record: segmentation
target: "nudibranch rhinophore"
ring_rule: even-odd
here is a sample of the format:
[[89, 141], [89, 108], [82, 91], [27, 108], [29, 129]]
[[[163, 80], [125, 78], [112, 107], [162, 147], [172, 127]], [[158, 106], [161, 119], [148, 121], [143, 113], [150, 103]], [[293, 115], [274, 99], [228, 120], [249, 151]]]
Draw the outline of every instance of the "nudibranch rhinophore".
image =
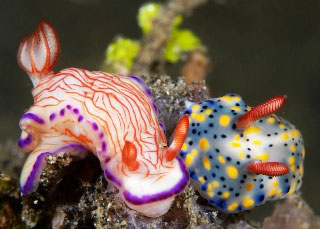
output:
[[60, 47], [56, 31], [46, 20], [41, 20], [32, 36], [28, 36], [21, 42], [18, 53], [18, 62], [20, 66], [30, 77], [34, 86], [32, 92], [35, 104], [21, 117], [20, 124], [22, 131], [21, 138], [18, 143], [23, 152], [31, 152], [24, 165], [20, 178], [21, 192], [25, 195], [35, 191], [38, 187], [41, 173], [46, 166], [45, 156], [63, 152], [83, 159], [89, 151], [99, 158], [106, 179], [116, 186], [127, 205], [131, 208], [151, 217], [162, 215], [168, 211], [175, 196], [185, 188], [188, 182], [189, 176], [182, 160], [176, 157], [180, 150], [187, 134], [189, 125], [187, 116], [180, 118], [176, 128], [172, 144], [168, 148], [164, 132], [157, 118], [157, 108], [152, 98], [151, 93], [139, 78], [123, 76], [97, 71], [88, 71], [71, 67], [54, 74], [52, 70], [59, 56]]
[[283, 198], [297, 191], [300, 187], [303, 174], [303, 162], [305, 155], [304, 143], [300, 133], [290, 122], [273, 114], [283, 106], [286, 96], [278, 96], [252, 109], [246, 105], [240, 96], [233, 94], [229, 94], [222, 97], [208, 100], [198, 104], [186, 101], [187, 108], [184, 113], [189, 115], [189, 129], [187, 137], [180, 153], [189, 171], [192, 182], [203, 196], [213, 205], [225, 212], [235, 213], [261, 205], [267, 201]]

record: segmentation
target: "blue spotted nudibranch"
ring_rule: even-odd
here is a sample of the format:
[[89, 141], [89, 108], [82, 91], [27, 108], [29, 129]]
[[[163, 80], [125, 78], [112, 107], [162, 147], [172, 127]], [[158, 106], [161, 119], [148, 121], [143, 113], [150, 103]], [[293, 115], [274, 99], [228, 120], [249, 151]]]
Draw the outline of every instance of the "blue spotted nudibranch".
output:
[[300, 188], [303, 174], [303, 162], [305, 155], [304, 143], [300, 133], [291, 123], [273, 113], [281, 108], [286, 97], [282, 95], [252, 109], [246, 105], [240, 96], [233, 94], [228, 94], [222, 97], [211, 99], [198, 104], [187, 101], [185, 113], [189, 115], [189, 131], [180, 153], [189, 171], [191, 179], [203, 197], [207, 198], [210, 203], [224, 212], [235, 213], [250, 209], [263, 204], [267, 201], [283, 198], [295, 192]]

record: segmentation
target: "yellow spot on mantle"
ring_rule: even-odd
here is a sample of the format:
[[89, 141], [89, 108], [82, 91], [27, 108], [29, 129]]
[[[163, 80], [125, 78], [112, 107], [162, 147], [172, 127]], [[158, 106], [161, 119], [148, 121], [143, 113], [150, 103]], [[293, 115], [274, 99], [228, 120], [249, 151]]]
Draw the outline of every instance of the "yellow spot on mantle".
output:
[[207, 192], [208, 197], [212, 198], [213, 196], [214, 198], [215, 193], [213, 192]]
[[257, 155], [254, 157], [262, 161], [263, 162], [264, 162], [268, 161], [269, 157], [269, 155], [270, 154], [266, 153], [261, 155]]
[[197, 157], [198, 153], [198, 151], [196, 150], [192, 150], [191, 153], [186, 156], [185, 163], [186, 167], [190, 167], [193, 161], [194, 157]]
[[290, 134], [290, 136], [294, 137], [298, 137], [299, 135], [299, 131], [297, 130], [293, 131], [291, 131]]
[[194, 149], [194, 150], [191, 151], [191, 155], [194, 157], [198, 156], [198, 151]]
[[227, 166], [226, 168], [226, 172], [229, 178], [234, 179], [236, 179], [238, 176], [238, 172], [237, 168], [236, 168], [233, 166]]
[[294, 164], [295, 162], [295, 158], [293, 157], [289, 157], [288, 162], [290, 165]]
[[285, 125], [284, 124], [280, 124], [279, 127], [280, 129], [284, 129], [285, 127]]
[[200, 105], [197, 104], [192, 107], [192, 112], [195, 112], [199, 110], [200, 109]]
[[235, 111], [241, 111], [241, 108], [237, 106], [232, 106], [231, 109]]
[[190, 167], [192, 163], [193, 159], [193, 156], [190, 154], [189, 153], [186, 157], [185, 161], [186, 167]]
[[225, 127], [229, 125], [230, 121], [230, 117], [226, 115], [221, 115], [223, 116], [220, 116], [219, 122], [221, 126]]
[[305, 148], [303, 148], [302, 151], [302, 157], [305, 158]]
[[192, 113], [191, 116], [193, 119], [199, 122], [203, 122], [205, 119], [205, 115], [204, 114], [200, 114]]
[[271, 117], [267, 119], [268, 124], [269, 123], [272, 124], [275, 122], [275, 119]]
[[210, 145], [207, 139], [206, 138], [202, 138], [201, 140], [200, 138], [199, 145], [200, 149], [203, 151], [207, 151], [209, 149]]
[[209, 183], [207, 187], [208, 192], [210, 192], [214, 190], [215, 188], [219, 187], [219, 182], [215, 181], [210, 183]]
[[296, 148], [293, 144], [290, 148], [290, 149], [292, 152], [296, 152]]
[[238, 134], [236, 134], [235, 139], [235, 140], [239, 141], [237, 140], [240, 140], [240, 135]]
[[273, 188], [269, 191], [268, 196], [269, 197], [271, 197], [275, 195], [277, 190], [275, 189], [277, 188]]
[[245, 153], [244, 152], [240, 152], [239, 154], [239, 158], [242, 159], [246, 158], [245, 157]]
[[220, 186], [219, 182], [215, 181], [214, 181], [210, 184], [212, 184], [213, 188], [218, 188]]
[[278, 186], [278, 182], [276, 180], [273, 184], [273, 187], [277, 187]]
[[207, 114], [208, 115], [212, 113], [212, 110], [208, 110], [210, 109], [206, 110], [205, 109], [205, 114]]
[[229, 198], [230, 195], [229, 192], [226, 192], [222, 194], [222, 197], [226, 199]]
[[225, 164], [226, 162], [225, 158], [223, 156], [219, 156], [218, 159], [218, 160], [221, 164]]
[[188, 144], [184, 143], [181, 148], [182, 151], [186, 151], [187, 149], [187, 145]]
[[233, 148], [240, 148], [241, 146], [242, 145], [238, 142], [232, 142], [231, 144]]
[[202, 184], [206, 182], [206, 181], [203, 177], [199, 177], [199, 180]]
[[246, 196], [243, 201], [243, 205], [245, 208], [249, 208], [253, 206], [254, 204], [254, 200], [253, 200], [248, 196]]
[[203, 163], [206, 170], [210, 170], [211, 169], [211, 165], [210, 162], [207, 157], [203, 157]]
[[252, 144], [257, 145], [261, 145], [261, 141], [260, 140], [256, 140], [252, 142]]
[[288, 134], [283, 134], [282, 136], [282, 140], [284, 140], [284, 141], [289, 139], [289, 138]]
[[300, 175], [303, 176], [304, 172], [304, 168], [302, 164], [300, 164], [300, 170], [299, 168], [300, 172]]
[[291, 172], [295, 172], [296, 168], [293, 164], [290, 168]]
[[230, 102], [232, 102], [232, 98], [229, 96], [224, 96], [220, 98], [221, 100], [229, 103]]
[[254, 185], [252, 183], [248, 183], [245, 188], [246, 188], [247, 191], [251, 191], [253, 189]]
[[246, 135], [251, 134], [256, 134], [261, 132], [261, 130], [260, 129], [253, 126], [250, 126], [250, 127], [246, 129], [243, 133]]
[[229, 205], [227, 209], [229, 210], [227, 211], [234, 211], [238, 206], [238, 204], [237, 203], [233, 203]]

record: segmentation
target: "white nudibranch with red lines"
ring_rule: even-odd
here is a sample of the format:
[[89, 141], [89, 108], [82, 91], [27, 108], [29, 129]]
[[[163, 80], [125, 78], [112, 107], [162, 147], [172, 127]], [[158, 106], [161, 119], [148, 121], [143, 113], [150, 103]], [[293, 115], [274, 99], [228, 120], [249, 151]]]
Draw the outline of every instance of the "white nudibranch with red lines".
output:
[[21, 192], [25, 195], [35, 191], [38, 187], [41, 173], [46, 166], [45, 156], [50, 155], [57, 155], [60, 151], [83, 159], [89, 151], [99, 158], [105, 176], [108, 181], [115, 185], [124, 200], [129, 207], [151, 217], [159, 216], [167, 212], [174, 198], [178, 194], [186, 187], [189, 177], [182, 159], [176, 157], [180, 150], [188, 130], [188, 116], [181, 118], [177, 125], [172, 144], [166, 148], [167, 143], [163, 130], [157, 119], [157, 110], [150, 92], [138, 77], [130, 77], [96, 71], [87, 71], [82, 69], [72, 68], [65, 69], [55, 74], [51, 71], [59, 57], [60, 47], [56, 32], [52, 25], [45, 20], [41, 20], [32, 36], [28, 36], [21, 42], [18, 54], [18, 61], [20, 66], [30, 77], [34, 86], [32, 93], [34, 100], [34, 105], [21, 117], [20, 124], [22, 131], [21, 137], [18, 143], [22, 151], [30, 153], [24, 165], [20, 179]]
[[278, 96], [252, 109], [246, 105], [240, 96], [233, 94], [229, 94], [222, 97], [208, 100], [198, 104], [187, 101], [187, 109], [184, 113], [189, 115], [189, 131], [180, 153], [189, 171], [192, 182], [203, 196], [214, 206], [227, 213], [235, 213], [253, 208], [263, 204], [267, 201], [283, 198], [299, 190], [302, 183], [303, 169], [303, 162], [305, 155], [303, 139], [299, 131], [288, 121], [273, 114], [283, 106], [286, 96]]

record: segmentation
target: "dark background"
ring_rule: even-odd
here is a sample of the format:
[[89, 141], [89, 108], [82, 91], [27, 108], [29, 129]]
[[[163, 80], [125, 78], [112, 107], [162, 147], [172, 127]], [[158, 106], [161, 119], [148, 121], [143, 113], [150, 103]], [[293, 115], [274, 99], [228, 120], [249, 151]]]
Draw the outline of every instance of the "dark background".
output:
[[[315, 211], [320, 215], [320, 124], [319, 120], [320, 46], [320, 0], [212, 0], [204, 6], [196, 9], [190, 17], [186, 18], [182, 26], [190, 29], [199, 36], [208, 49], [210, 57], [213, 61], [213, 67], [207, 79], [214, 97], [231, 92], [240, 94], [249, 105], [256, 105], [276, 95], [287, 94], [288, 100], [280, 115], [294, 123], [301, 131], [304, 137], [306, 148], [305, 175], [302, 190], [303, 196]], [[141, 4], [147, 1], [135, 0], [60, 0], [50, 1], [0, 0], [0, 138], [0, 143], [8, 139], [19, 139], [18, 119], [32, 103], [31, 89], [32, 85], [26, 74], [20, 70], [16, 62], [16, 57], [19, 41], [28, 33], [32, 33], [40, 18], [47, 18], [56, 28], [60, 38], [62, 52], [56, 70], [68, 67], [79, 67], [91, 70], [100, 70], [106, 48], [116, 35], [121, 34], [127, 37], [138, 39], [142, 36], [136, 21], [137, 12]], [[272, 212], [269, 205], [254, 210], [253, 215], [266, 214]], [[179, 71], [173, 68], [169, 72], [177, 77]]]

